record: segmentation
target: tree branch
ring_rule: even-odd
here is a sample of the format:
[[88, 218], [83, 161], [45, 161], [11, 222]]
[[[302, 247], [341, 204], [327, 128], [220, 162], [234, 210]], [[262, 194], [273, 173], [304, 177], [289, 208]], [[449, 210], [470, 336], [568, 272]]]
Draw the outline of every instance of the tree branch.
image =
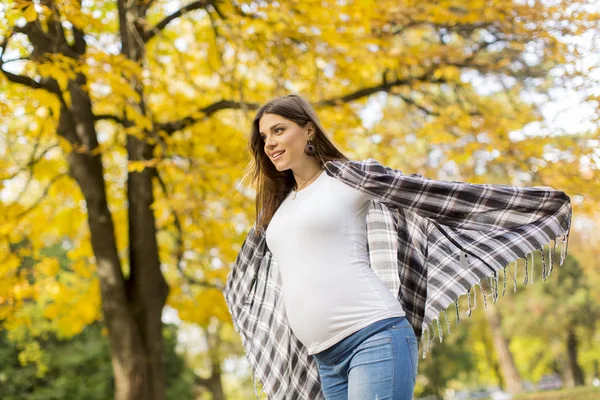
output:
[[46, 187], [42, 195], [38, 198], [34, 204], [33, 204], [28, 208], [16, 216], [16, 221], [18, 221], [38, 206], [48, 194], [50, 188], [56, 181], [65, 176], [68, 176], [68, 173], [64, 172], [66, 173], [61, 173], [52, 178]]
[[144, 43], [146, 43], [155, 36], [163, 30], [169, 23], [182, 16], [192, 11], [204, 8], [209, 5], [212, 5], [213, 0], [198, 0], [200, 1], [195, 1], [181, 8], [177, 11], [170, 15], [164, 18], [164, 19], [144, 33], [143, 38]]
[[6, 64], [13, 62], [24, 61], [31, 61], [31, 58], [29, 57], [20, 57], [18, 58], [10, 59], [2, 62], [3, 65]]
[[[27, 76], [15, 74], [7, 71], [2, 68], [5, 63], [2, 59], [6, 50], [9, 41], [15, 32], [26, 33], [26, 30], [23, 28], [15, 27], [10, 33], [6, 35], [4, 39], [0, 45], [0, 72], [10, 81], [14, 83], [20, 84], [35, 89], [43, 89], [60, 97], [61, 95], [60, 91], [58, 87], [54, 87], [35, 81], [34, 79]], [[7, 62], [16, 61], [14, 60], [8, 60]]]
[[45, 53], [62, 54], [73, 59], [77, 60], [79, 56], [71, 47], [67, 42], [60, 20], [60, 16], [53, 14], [48, 21], [48, 32], [44, 31], [39, 23], [34, 22], [30, 22], [21, 27], [15, 27], [12, 29], [16, 32], [25, 34], [34, 47], [31, 53], [32, 59], [43, 55]]
[[[201, 118], [206, 118], [219, 111], [225, 109], [241, 109], [256, 110], [261, 106], [255, 103], [243, 103], [226, 100], [221, 100], [195, 112], [195, 114], [199, 113], [204, 114]], [[177, 121], [169, 122], [161, 124], [157, 124], [157, 129], [158, 131], [162, 130], [170, 134], [189, 126], [202, 119], [198, 117], [189, 116]]]
[[21, 173], [26, 171], [28, 174], [28, 180], [23, 186], [20, 192], [16, 197], [13, 203], [18, 203], [22, 197], [27, 191], [30, 185], [33, 180], [34, 173], [33, 169], [35, 164], [40, 161], [49, 150], [58, 146], [57, 144], [51, 146], [42, 152], [42, 153], [36, 161], [35, 155], [40, 145], [41, 139], [40, 141], [41, 132], [40, 130], [40, 135], [37, 136], [36, 141], [29, 160], [25, 166], [19, 169], [16, 173], [9, 177], [9, 179], [13, 179]]
[[43, 89], [53, 92], [49, 88], [29, 77], [15, 74], [4, 70], [0, 66], [0, 71], [6, 76], [9, 81], [31, 87], [31, 88], [36, 89]]
[[225, 15], [222, 13], [215, 3], [215, 4], [212, 4], [212, 8], [213, 7], [215, 11], [219, 16], [222, 20], [226, 20], [227, 19]]
[[200, 376], [195, 374], [194, 377], [194, 384], [197, 385], [202, 386], [207, 388], [211, 388], [212, 384], [212, 377], [210, 378], [204, 378]]
[[431, 83], [446, 83], [446, 80], [442, 78], [436, 79], [430, 79], [433, 71], [429, 71], [419, 77], [400, 79], [388, 82], [385, 79], [381, 84], [361, 89], [349, 94], [339, 97], [320, 101], [314, 104], [318, 107], [332, 106], [354, 101], [364, 97], [369, 96], [378, 92], [388, 92], [395, 87], [408, 85], [415, 81], [429, 81]]
[[72, 47], [73, 51], [80, 55], [84, 55], [86, 51], [87, 47], [87, 43], [85, 37], [85, 32], [75, 26], [73, 26], [72, 32], [74, 36], [74, 43]]
[[51, 150], [60, 146], [58, 144], [54, 144], [43, 150], [41, 154], [36, 158], [35, 155], [39, 146], [39, 140], [34, 147], [29, 158], [28, 162], [16, 172], [8, 176], [4, 176], [0, 175], [0, 180], [9, 180], [13, 179], [21, 173], [27, 169], [31, 173], [33, 166], [43, 159], [46, 153]]
[[[319, 101], [313, 105], [317, 107], [333, 106], [353, 101], [373, 94], [381, 91], [388, 92], [394, 87], [408, 85], [415, 81], [428, 81], [431, 83], [446, 83], [445, 78], [431, 79], [433, 70], [431, 70], [419, 77], [413, 78], [397, 79], [388, 83], [385, 78], [381, 84], [366, 88], [361, 89], [349, 94], [343, 96]], [[196, 116], [189, 116], [177, 121], [169, 122], [161, 124], [157, 124], [157, 130], [164, 131], [170, 135], [177, 131], [192, 125], [202, 119], [207, 118], [215, 112], [225, 109], [233, 109], [256, 110], [261, 106], [255, 103], [250, 103], [238, 102], [227, 100], [222, 100], [197, 111], [193, 114], [204, 114], [200, 117]]]
[[14, 31], [9, 31], [5, 36], [5, 37], [0, 45], [0, 66], [3, 62], [2, 59], [4, 55], [4, 53], [8, 44], [8, 42], [11, 38], [14, 33]]
[[117, 116], [108, 114], [97, 114], [99, 115], [94, 115], [93, 118], [94, 122], [96, 122], [102, 120], [110, 120], [118, 123], [124, 126], [125, 126], [125, 120]]
[[37, 82], [31, 78], [26, 76], [19, 75], [8, 72], [2, 69], [2, 67], [5, 63], [2, 59], [4, 55], [7, 46], [10, 39], [14, 33], [14, 31], [12, 31], [6, 35], [4, 39], [0, 45], [0, 71], [7, 77], [9, 81], [27, 86], [36, 89], [47, 89], [43, 85]]
[[140, 15], [146, 15], [147, 11], [153, 6], [154, 0], [141, 0], [137, 3], [139, 4], [138, 6], [140, 9]]
[[413, 99], [399, 94], [394, 94], [399, 97], [405, 102], [417, 108], [425, 113], [425, 114], [435, 116], [439, 116], [439, 113], [435, 111], [429, 109], [419, 104]]
[[[179, 271], [185, 280], [192, 284], [209, 288], [216, 289], [220, 291], [224, 291], [224, 285], [219, 283], [211, 283], [200, 280], [190, 275], [183, 269], [182, 262], [184, 250], [183, 239], [183, 231], [178, 213], [171, 207], [171, 211], [173, 214], [175, 227], [177, 232], [175, 236], [177, 249], [176, 252], [176, 267]], [[169, 199], [168, 190], [164, 181], [160, 175], [157, 168], [155, 170], [155, 175], [164, 194]]]

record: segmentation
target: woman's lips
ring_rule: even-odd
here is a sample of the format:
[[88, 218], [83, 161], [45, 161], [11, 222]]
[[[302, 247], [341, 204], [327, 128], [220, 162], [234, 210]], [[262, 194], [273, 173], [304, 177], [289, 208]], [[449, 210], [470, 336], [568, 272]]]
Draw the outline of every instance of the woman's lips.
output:
[[279, 153], [275, 156], [273, 158], [274, 161], [280, 158], [285, 152], [284, 150], [283, 152]]

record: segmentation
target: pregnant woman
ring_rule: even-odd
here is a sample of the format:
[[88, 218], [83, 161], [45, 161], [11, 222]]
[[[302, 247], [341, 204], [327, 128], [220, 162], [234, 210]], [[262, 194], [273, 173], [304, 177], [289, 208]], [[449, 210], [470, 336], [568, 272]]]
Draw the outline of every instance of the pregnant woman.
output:
[[[306, 100], [295, 94], [271, 100], [259, 110], [254, 120], [250, 143], [254, 166], [251, 172], [256, 190], [257, 220], [246, 238], [227, 283], [225, 295], [236, 329], [241, 335], [248, 358], [270, 399], [325, 399], [329, 400], [412, 399], [417, 372], [419, 339], [425, 314], [425, 303], [431, 301], [436, 305], [430, 309], [442, 311], [472, 284], [495, 273], [500, 267], [565, 232], [570, 224], [569, 198], [560, 191], [436, 181], [416, 176], [406, 176], [371, 159], [363, 162], [350, 161], [328, 139], [315, 112]], [[428, 285], [428, 276], [435, 278], [435, 271], [425, 268], [430, 264], [445, 268], [447, 290], [438, 291]], [[439, 292], [440, 299], [426, 297]], [[489, 250], [492, 243], [498, 251]]]
[[282, 281], [286, 314], [293, 332], [306, 347], [317, 363], [325, 397], [332, 400], [353, 399], [411, 399], [417, 367], [417, 340], [400, 303], [369, 267], [366, 232], [366, 212], [370, 201], [377, 198], [348, 186], [323, 172], [323, 163], [316, 155], [316, 146], [325, 157], [345, 158], [327, 139], [317, 135], [316, 125], [309, 121], [302, 125], [273, 113], [266, 113], [260, 118], [259, 130], [264, 156], [270, 162], [268, 175], [273, 181], [267, 190], [277, 204], [266, 230], [266, 242], [279, 266]]

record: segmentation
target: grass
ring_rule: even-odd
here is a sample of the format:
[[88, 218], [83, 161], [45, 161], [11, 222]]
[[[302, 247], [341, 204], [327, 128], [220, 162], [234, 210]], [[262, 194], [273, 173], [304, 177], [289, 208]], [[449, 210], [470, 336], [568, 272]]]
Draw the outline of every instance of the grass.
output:
[[546, 391], [523, 394], [518, 395], [513, 397], [513, 400], [596, 400], [600, 399], [600, 388], [589, 386], [580, 387], [569, 389], [565, 389], [553, 391]]

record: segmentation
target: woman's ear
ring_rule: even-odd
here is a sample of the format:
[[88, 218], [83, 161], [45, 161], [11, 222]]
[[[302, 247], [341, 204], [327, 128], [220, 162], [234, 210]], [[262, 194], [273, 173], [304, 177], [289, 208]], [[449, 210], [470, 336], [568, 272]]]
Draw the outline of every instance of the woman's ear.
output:
[[311, 122], [313, 121], [308, 121], [307, 126], [307, 128], [308, 138], [312, 140], [313, 138], [314, 140], [315, 129], [314, 124]]

